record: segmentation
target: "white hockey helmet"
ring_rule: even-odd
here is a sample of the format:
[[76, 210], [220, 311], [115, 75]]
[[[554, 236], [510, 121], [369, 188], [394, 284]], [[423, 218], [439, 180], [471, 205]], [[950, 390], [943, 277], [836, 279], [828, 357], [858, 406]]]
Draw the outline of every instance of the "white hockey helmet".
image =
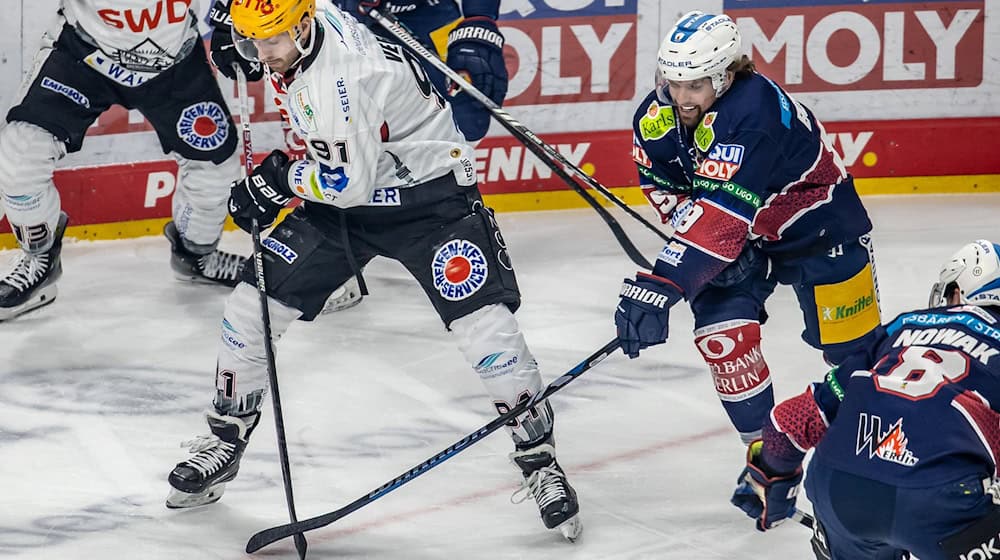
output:
[[964, 246], [947, 261], [941, 269], [938, 282], [933, 285], [929, 304], [933, 307], [946, 306], [948, 296], [952, 290], [958, 289], [961, 303], [984, 306], [989, 305], [1000, 306], [1000, 246], [987, 240], [978, 240]]
[[741, 55], [741, 38], [737, 26], [729, 16], [709, 14], [699, 11], [691, 11], [683, 16], [670, 31], [664, 39], [658, 52], [658, 66], [656, 80], [658, 92], [662, 101], [667, 101], [669, 97], [666, 93], [667, 80], [688, 81], [710, 77], [717, 96], [721, 96], [725, 88], [727, 68]]

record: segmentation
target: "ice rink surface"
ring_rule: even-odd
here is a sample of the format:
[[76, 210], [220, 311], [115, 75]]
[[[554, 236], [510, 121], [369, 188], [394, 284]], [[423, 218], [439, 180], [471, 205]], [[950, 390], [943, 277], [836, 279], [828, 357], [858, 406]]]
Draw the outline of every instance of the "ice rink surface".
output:
[[[290, 539], [248, 557], [242, 550], [253, 532], [287, 521], [270, 404], [243, 460], [240, 475], [217, 504], [194, 510], [166, 510], [167, 472], [188, 454], [178, 443], [208, 431], [201, 414], [213, 397], [215, 355], [226, 289], [178, 283], [170, 274], [166, 239], [151, 237], [135, 240], [68, 243], [63, 252], [64, 273], [56, 303], [0, 326], [0, 480], [4, 480], [0, 513], [0, 556], [35, 560], [296, 558]], [[718, 402], [707, 369], [691, 343], [691, 313], [683, 302], [672, 313], [670, 341], [633, 360], [614, 354], [553, 397], [559, 458], [580, 496], [584, 533], [574, 545], [542, 526], [533, 502], [511, 505], [509, 497], [521, 478], [506, 456], [513, 447], [505, 434], [495, 433], [416, 480], [326, 528], [308, 533], [309, 558], [432, 559], [773, 559], [810, 559], [809, 531], [793, 522], [762, 535], [728, 500], [743, 463], [743, 447]], [[372, 294], [361, 306], [292, 327], [278, 346], [278, 369], [299, 518], [335, 510], [376, 488], [492, 419], [492, 407], [475, 373], [466, 364], [419, 288], [396, 263], [377, 259], [365, 271]], [[500, 215], [523, 293], [523, 305], [517, 315], [547, 383], [608, 342], [614, 335], [612, 316], [621, 279], [635, 270], [595, 212], [583, 210]], [[883, 319], [924, 304], [940, 263], [965, 243], [984, 236], [1000, 242], [1000, 194], [865, 198], [873, 219]], [[779, 398], [790, 396], [826, 371], [819, 354], [800, 341], [801, 319], [791, 288], [780, 286], [769, 301], [763, 346]], [[618, 211], [614, 213], [651, 261], [662, 243]], [[237, 231], [225, 235], [223, 248], [249, 253], [249, 237]], [[14, 253], [0, 252], [2, 270]]]

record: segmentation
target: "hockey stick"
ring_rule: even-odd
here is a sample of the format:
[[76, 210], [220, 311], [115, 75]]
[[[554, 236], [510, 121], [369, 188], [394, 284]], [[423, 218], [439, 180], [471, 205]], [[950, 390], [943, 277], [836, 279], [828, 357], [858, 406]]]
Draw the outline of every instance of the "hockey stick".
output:
[[[297, 523], [286, 440], [277, 378], [265, 281], [263, 270], [263, 262], [260, 226], [258, 220], [253, 218], [251, 225], [252, 246], [256, 283], [260, 298], [262, 323], [264, 336], [268, 378], [270, 384], [278, 451], [289, 517], [292, 523]], [[246, 77], [239, 65], [234, 62], [233, 66], [236, 71], [242, 134], [242, 142], [245, 161], [244, 177], [252, 174], [254, 165], [249, 114], [249, 102]], [[294, 535], [295, 544], [300, 560], [305, 560], [307, 548], [305, 536], [300, 532]]]
[[665, 241], [670, 242], [669, 237], [627, 205], [595, 179], [570, 162], [554, 148], [545, 142], [458, 74], [437, 56], [429, 51], [390, 15], [381, 14], [372, 8], [367, 14], [404, 44], [440, 71], [486, 108], [497, 121], [575, 191], [601, 216], [631, 260], [641, 267], [651, 270], [652, 266], [635, 246], [614, 217], [565, 170], [571, 171], [593, 189], [618, 206]]
[[280, 540], [292, 535], [326, 526], [365, 506], [423, 474], [447, 460], [503, 426], [532, 407], [538, 404], [599, 363], [619, 348], [619, 341], [614, 339], [551, 383], [531, 399], [523, 402], [426, 460], [340, 509], [305, 520], [263, 530], [253, 535], [247, 543], [246, 552], [251, 553]]
[[814, 528], [815, 521], [814, 517], [810, 514], [801, 510], [796, 508], [790, 517], [797, 522], [806, 527], [810, 529]]

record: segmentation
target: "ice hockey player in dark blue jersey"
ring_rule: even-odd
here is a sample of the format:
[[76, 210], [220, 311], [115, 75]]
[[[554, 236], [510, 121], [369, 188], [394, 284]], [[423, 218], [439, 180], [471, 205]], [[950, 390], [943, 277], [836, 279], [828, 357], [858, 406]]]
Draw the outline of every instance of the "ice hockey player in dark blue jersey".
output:
[[757, 437], [774, 401], [769, 371], [760, 350], [760, 326], [767, 318], [763, 305], [778, 283], [793, 286], [806, 324], [801, 337], [835, 365], [868, 342], [881, 320], [870, 239], [871, 222], [838, 155], [825, 140], [823, 126], [810, 111], [756, 69], [741, 49], [740, 33], [729, 16], [690, 12], [678, 21], [660, 46], [655, 89], [641, 102], [634, 116], [634, 156], [640, 175], [640, 184], [664, 222], [674, 227], [673, 239], [659, 253], [653, 271], [625, 280], [614, 322], [625, 353], [634, 358], [644, 349], [667, 340], [669, 308], [682, 299], [689, 301], [695, 318], [695, 344], [710, 368], [723, 407], [746, 444]]
[[[750, 445], [747, 464], [732, 501], [756, 520], [757, 529], [764, 531], [786, 519], [793, 510], [805, 452], [814, 447], [805, 486], [821, 528], [814, 533], [813, 546], [818, 558], [892, 560], [908, 551], [923, 560], [991, 558], [1000, 544], [1000, 512], [996, 504], [1000, 426], [1000, 245], [981, 239], [960, 249], [944, 266], [931, 297], [931, 308], [901, 314], [881, 329], [869, 348], [851, 357], [801, 394], [776, 405], [763, 429], [763, 438]], [[855, 365], [868, 361], [866, 354], [878, 359], [872, 368]]]
[[[394, 15], [418, 39], [433, 50], [445, 51], [447, 64], [500, 106], [506, 95], [508, 84], [508, 74], [503, 57], [504, 38], [497, 26], [500, 0], [332, 0], [336, 5], [370, 27], [377, 34], [389, 36], [380, 26], [364, 16], [363, 12], [375, 8], [381, 13]], [[449, 83], [444, 75], [429, 64], [424, 64], [425, 69], [439, 91], [447, 93], [456, 123], [468, 141], [477, 142], [488, 132], [491, 117], [488, 110], [453, 84]]]

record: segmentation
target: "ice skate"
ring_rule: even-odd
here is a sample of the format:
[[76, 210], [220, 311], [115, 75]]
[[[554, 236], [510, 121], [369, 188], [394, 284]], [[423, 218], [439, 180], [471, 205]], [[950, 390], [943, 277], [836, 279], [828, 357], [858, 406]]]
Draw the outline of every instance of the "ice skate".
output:
[[356, 276], [352, 276], [333, 292], [326, 302], [320, 314], [326, 314], [344, 310], [355, 306], [362, 302], [362, 297], [359, 284]]
[[33, 253], [22, 250], [12, 269], [4, 278], [0, 279], [0, 321], [8, 320], [30, 311], [52, 303], [57, 295], [56, 281], [62, 276], [61, 257], [62, 238], [69, 218], [65, 213], [61, 213], [54, 236], [52, 246], [46, 251], [39, 253]]
[[238, 473], [239, 463], [247, 444], [249, 435], [259, 418], [258, 413], [246, 418], [220, 415], [214, 412], [208, 412], [206, 416], [212, 433], [181, 444], [196, 455], [176, 465], [169, 475], [168, 480], [172, 488], [166, 500], [166, 506], [173, 509], [193, 507], [215, 503], [223, 495], [226, 483], [234, 479]]
[[170, 263], [175, 275], [178, 279], [198, 283], [215, 283], [234, 288], [240, 281], [239, 272], [242, 265], [247, 259], [242, 256], [218, 250], [207, 246], [203, 246], [204, 252], [190, 249], [196, 246], [182, 239], [174, 223], [169, 221], [164, 229], [164, 234], [171, 243], [171, 258]]
[[568, 482], [564, 472], [556, 461], [554, 446], [547, 442], [529, 449], [515, 452], [510, 456], [514, 463], [520, 468], [525, 479], [521, 486], [511, 497], [512, 502], [521, 503], [530, 496], [534, 498], [539, 508], [541, 517], [546, 527], [550, 529], [558, 529], [568, 541], [574, 542], [583, 530], [578, 514], [579, 505], [575, 491]]

